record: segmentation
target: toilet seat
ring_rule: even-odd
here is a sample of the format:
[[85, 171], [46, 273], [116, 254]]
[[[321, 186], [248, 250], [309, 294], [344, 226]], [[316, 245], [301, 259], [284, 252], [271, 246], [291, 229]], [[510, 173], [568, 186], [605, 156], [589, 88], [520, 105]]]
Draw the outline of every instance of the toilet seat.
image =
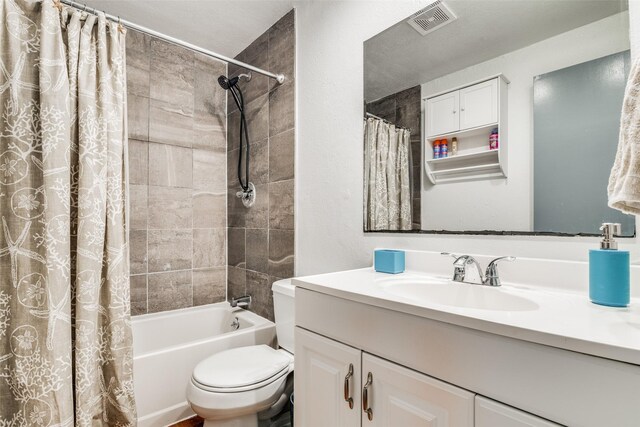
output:
[[285, 390], [288, 374], [294, 370], [294, 356], [283, 349], [277, 350], [267, 346], [250, 346], [223, 351], [207, 358], [196, 366], [187, 390], [187, 399], [195, 412], [209, 422], [230, 419], [252, 415], [256, 421], [250, 425], [257, 425], [257, 413], [271, 407], [280, 397]]
[[202, 390], [217, 393], [235, 393], [259, 389], [285, 376], [292, 370], [293, 356], [283, 350], [277, 350], [265, 345], [257, 345], [231, 349], [213, 355], [200, 362], [195, 368], [192, 375], [192, 384]]

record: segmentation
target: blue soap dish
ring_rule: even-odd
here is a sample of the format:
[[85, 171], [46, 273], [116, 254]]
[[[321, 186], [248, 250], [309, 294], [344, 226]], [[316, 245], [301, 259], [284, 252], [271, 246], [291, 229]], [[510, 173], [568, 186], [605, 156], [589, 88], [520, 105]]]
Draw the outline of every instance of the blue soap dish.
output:
[[405, 252], [398, 250], [379, 249], [374, 251], [374, 271], [392, 274], [396, 274], [404, 272], [405, 268]]

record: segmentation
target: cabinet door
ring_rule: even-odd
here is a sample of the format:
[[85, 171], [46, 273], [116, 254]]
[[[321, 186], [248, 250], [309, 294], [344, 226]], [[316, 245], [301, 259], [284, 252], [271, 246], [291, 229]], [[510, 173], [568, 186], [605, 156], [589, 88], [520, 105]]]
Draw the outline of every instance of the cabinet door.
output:
[[475, 406], [476, 416], [476, 427], [559, 427], [559, 425], [497, 402], [480, 396], [476, 396]]
[[[314, 427], [359, 427], [361, 420], [360, 397], [360, 363], [361, 354], [359, 350], [296, 327], [295, 334], [295, 374], [294, 379], [295, 401], [295, 426]], [[351, 406], [345, 397], [353, 399]]]
[[433, 98], [427, 99], [427, 135], [432, 136], [457, 131], [459, 128], [459, 116], [458, 112], [459, 106], [459, 92], [455, 91]]
[[368, 354], [363, 352], [362, 381], [366, 385], [370, 372], [372, 380], [366, 391], [362, 391], [363, 411], [366, 403], [371, 410], [371, 421], [365, 411], [362, 416], [362, 425], [366, 427], [400, 426], [407, 427], [471, 427], [474, 423], [474, 394], [435, 379]]
[[489, 81], [477, 84], [460, 90], [460, 129], [462, 130], [486, 125], [498, 122], [498, 83], [497, 78]]

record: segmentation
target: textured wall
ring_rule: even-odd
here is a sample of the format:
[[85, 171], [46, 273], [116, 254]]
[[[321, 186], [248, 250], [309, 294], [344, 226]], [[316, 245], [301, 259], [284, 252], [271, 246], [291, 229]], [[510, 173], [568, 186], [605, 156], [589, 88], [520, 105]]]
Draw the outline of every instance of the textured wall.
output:
[[366, 112], [373, 114], [390, 122], [400, 127], [409, 128], [411, 132], [410, 136], [412, 159], [412, 227], [415, 230], [420, 230], [421, 224], [421, 204], [420, 200], [421, 192], [421, 162], [422, 158], [421, 147], [421, 87], [418, 85], [366, 104]]
[[130, 222], [131, 295], [132, 315], [150, 313], [221, 301], [225, 299], [226, 275], [226, 95], [216, 82], [217, 75], [226, 73], [226, 64], [191, 51], [130, 30], [127, 35], [128, 109], [129, 118]]
[[[253, 297], [252, 311], [273, 320], [273, 306], [271, 285], [276, 279], [294, 276], [294, 196], [295, 104], [295, 34], [293, 9], [257, 39], [235, 58], [270, 71], [285, 74], [287, 80], [282, 86], [264, 76], [254, 73], [251, 82], [240, 81], [240, 86], [244, 93], [246, 114], [251, 144], [250, 181], [256, 185], [257, 201], [253, 207], [246, 209], [235, 195], [240, 188], [237, 175], [240, 115], [232, 97], [228, 96], [228, 157], [227, 161], [228, 201], [228, 298], [249, 294]], [[229, 65], [229, 74], [233, 76], [245, 71]]]

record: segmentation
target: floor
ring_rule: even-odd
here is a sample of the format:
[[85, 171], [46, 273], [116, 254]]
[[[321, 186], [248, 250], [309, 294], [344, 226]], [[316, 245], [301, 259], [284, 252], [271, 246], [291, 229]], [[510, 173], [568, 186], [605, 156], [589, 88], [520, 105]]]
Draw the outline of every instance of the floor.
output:
[[204, 420], [201, 418], [197, 416], [194, 417], [177, 423], [176, 423], [169, 427], [202, 427], [203, 425]]
[[[285, 410], [275, 417], [270, 420], [261, 421], [259, 424], [259, 427], [292, 427], [292, 425], [289, 411]], [[182, 421], [172, 425], [171, 427], [202, 427], [204, 420], [198, 416]]]

